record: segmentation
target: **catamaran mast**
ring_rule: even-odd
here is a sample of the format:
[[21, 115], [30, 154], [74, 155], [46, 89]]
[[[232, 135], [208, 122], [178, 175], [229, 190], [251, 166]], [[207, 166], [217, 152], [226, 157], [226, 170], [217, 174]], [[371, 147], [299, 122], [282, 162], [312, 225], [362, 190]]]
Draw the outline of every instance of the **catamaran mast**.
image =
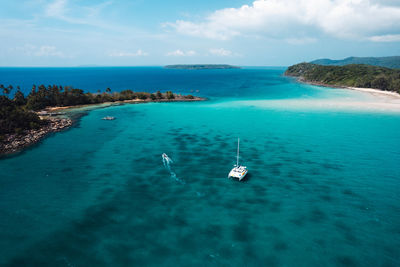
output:
[[236, 166], [239, 166], [239, 148], [240, 138], [238, 138], [238, 142], [237, 157], [237, 162]]

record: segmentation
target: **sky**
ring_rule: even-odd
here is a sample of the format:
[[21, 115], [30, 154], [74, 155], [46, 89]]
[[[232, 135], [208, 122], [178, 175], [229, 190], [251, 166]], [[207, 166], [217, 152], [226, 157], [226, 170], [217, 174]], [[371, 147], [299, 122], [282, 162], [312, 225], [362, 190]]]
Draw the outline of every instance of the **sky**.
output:
[[340, 59], [351, 56], [387, 56], [400, 55], [400, 0], [221, 0], [205, 0], [199, 1], [177, 0], [22, 0], [15, 1], [0, 0], [0, 66], [155, 66], [169, 64], [220, 63], [248, 66], [286, 66], [301, 62], [322, 58]]

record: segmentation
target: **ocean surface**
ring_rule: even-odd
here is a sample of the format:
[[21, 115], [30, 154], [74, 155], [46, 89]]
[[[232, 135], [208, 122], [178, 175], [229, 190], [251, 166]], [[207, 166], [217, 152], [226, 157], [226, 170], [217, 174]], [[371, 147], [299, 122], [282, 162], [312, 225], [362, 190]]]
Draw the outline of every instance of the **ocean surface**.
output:
[[[70, 85], [95, 92], [109, 87], [114, 91], [125, 89], [144, 91], [168, 90], [208, 97], [209, 101], [186, 103], [158, 103], [122, 105], [88, 111], [74, 111], [83, 115], [71, 129], [52, 135], [24, 152], [0, 159], [0, 265], [21, 266], [344, 266], [400, 266], [400, 113], [384, 109], [370, 109], [368, 103], [377, 97], [350, 90], [326, 88], [301, 84], [282, 76], [284, 68], [249, 68], [230, 70], [169, 70], [158, 67], [128, 68], [0, 68], [0, 83], [18, 85], [27, 93], [34, 83]], [[241, 162], [249, 168], [249, 174], [243, 182], [226, 179], [234, 163], [238, 136], [241, 140]], [[163, 164], [161, 153], [167, 153], [173, 161], [169, 166]], [[116, 116], [114, 121], [100, 120], [105, 116]]]

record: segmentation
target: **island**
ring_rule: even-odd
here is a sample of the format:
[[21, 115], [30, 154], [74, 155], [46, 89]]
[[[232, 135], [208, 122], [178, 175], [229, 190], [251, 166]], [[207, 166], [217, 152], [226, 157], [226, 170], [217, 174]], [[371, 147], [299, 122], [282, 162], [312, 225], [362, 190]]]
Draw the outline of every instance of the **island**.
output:
[[342, 66], [352, 64], [364, 64], [368, 65], [379, 66], [389, 68], [395, 68], [400, 69], [400, 56], [390, 56], [386, 57], [348, 57], [344, 59], [334, 60], [325, 58], [323, 59], [318, 59], [310, 62], [310, 63], [320, 65], [331, 65]]
[[179, 69], [196, 70], [215, 69], [240, 69], [241, 67], [224, 64], [199, 64], [187, 65], [184, 64], [180, 65], [168, 65], [163, 68], [172, 69]]
[[64, 87], [55, 85], [48, 86], [40, 85], [39, 87], [33, 86], [29, 94], [26, 97], [22, 92], [19, 87], [12, 97], [10, 97], [14, 87], [10, 85], [6, 87], [0, 84], [3, 93], [0, 97], [0, 155], [8, 154], [18, 151], [39, 141], [50, 133], [60, 131], [73, 125], [73, 120], [64, 113], [58, 111], [62, 110], [80, 107], [102, 107], [110, 105], [118, 105], [130, 103], [167, 102], [192, 101], [202, 101], [206, 98], [197, 97], [192, 95], [183, 95], [174, 93], [171, 91], [150, 93], [146, 92], [136, 92], [128, 89], [120, 92], [112, 92], [109, 87], [103, 92], [92, 93], [69, 86]]
[[287, 76], [296, 77], [299, 81], [318, 85], [334, 87], [359, 88], [369, 88], [400, 93], [400, 70], [376, 66], [361, 64], [353, 64], [341, 66], [327, 66], [309, 63], [301, 63], [289, 67], [284, 74]]

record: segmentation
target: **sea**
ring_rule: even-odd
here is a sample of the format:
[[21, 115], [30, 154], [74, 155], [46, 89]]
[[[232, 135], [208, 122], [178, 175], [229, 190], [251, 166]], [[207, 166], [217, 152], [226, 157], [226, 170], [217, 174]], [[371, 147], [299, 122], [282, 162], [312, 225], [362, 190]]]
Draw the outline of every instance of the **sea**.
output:
[[[351, 90], [306, 85], [284, 76], [285, 67], [245, 67], [241, 69], [213, 70], [177, 70], [158, 67], [79, 67], [73, 68], [0, 68], [0, 84], [19, 86], [27, 94], [35, 84], [71, 86], [93, 92], [110, 88], [113, 92], [128, 89], [150, 92], [171, 90], [176, 93], [189, 94], [206, 97], [208, 101], [171, 103], [127, 104], [89, 110], [83, 109], [68, 112], [77, 120], [73, 128], [51, 135], [37, 144], [21, 152], [0, 159], [0, 265], [5, 266], [400, 266], [400, 112], [390, 109], [370, 107], [380, 97]], [[228, 179], [227, 175], [235, 163], [238, 137], [240, 140], [240, 163], [248, 167], [249, 173], [243, 181]], [[171, 162], [163, 162], [162, 153], [170, 156]], [[117, 117], [112, 121], [100, 120], [106, 116]]]

